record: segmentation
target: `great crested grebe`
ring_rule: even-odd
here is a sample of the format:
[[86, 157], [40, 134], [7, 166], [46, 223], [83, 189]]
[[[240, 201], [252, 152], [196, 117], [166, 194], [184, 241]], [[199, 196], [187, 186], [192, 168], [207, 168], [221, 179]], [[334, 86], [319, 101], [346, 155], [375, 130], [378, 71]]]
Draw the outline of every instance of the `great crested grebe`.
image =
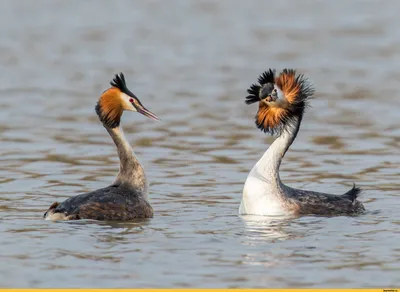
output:
[[239, 210], [239, 214], [266, 215], [324, 215], [328, 216], [337, 215], [352, 215], [361, 213], [365, 210], [363, 205], [357, 198], [362, 189], [355, 186], [343, 195], [335, 195], [291, 188], [281, 182], [279, 174], [279, 167], [286, 152], [297, 136], [305, 109], [309, 99], [314, 95], [314, 89], [304, 75], [298, 74], [292, 69], [285, 69], [277, 76], [275, 70], [269, 69], [258, 78], [258, 84], [254, 84], [247, 90], [249, 94], [246, 98], [246, 104], [259, 103], [258, 111], [255, 118], [257, 127], [261, 130], [272, 135], [277, 135], [276, 139], [252, 169], [244, 185], [242, 200]]
[[127, 88], [124, 76], [121, 72], [110, 83], [112, 87], [103, 92], [95, 108], [96, 113], [113, 140], [117, 148], [120, 162], [119, 172], [115, 180], [110, 186], [87, 193], [81, 194], [70, 198], [61, 203], [54, 202], [43, 216], [47, 220], [71, 220], [84, 219], [107, 220], [129, 220], [137, 218], [149, 218], [153, 217], [153, 210], [148, 200], [148, 184], [144, 170], [140, 163], [134, 154], [130, 145], [126, 139], [120, 126], [120, 120], [124, 110], [138, 112], [154, 120], [160, 120], [157, 116], [145, 108], [136, 96]]

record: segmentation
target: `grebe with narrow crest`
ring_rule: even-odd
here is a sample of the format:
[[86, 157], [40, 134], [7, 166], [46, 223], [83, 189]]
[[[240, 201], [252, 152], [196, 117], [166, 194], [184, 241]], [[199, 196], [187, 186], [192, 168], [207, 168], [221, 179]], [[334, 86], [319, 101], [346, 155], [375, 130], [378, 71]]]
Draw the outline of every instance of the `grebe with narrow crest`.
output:
[[323, 215], [327, 216], [338, 215], [355, 215], [365, 211], [363, 204], [357, 198], [362, 189], [355, 186], [343, 195], [335, 195], [291, 188], [280, 181], [279, 168], [285, 154], [297, 136], [305, 109], [308, 104], [308, 100], [314, 95], [314, 89], [305, 76], [292, 69], [284, 69], [278, 76], [275, 70], [269, 69], [258, 78], [258, 84], [254, 84], [247, 90], [249, 94], [246, 98], [246, 104], [252, 104], [258, 102], [259, 107], [255, 119], [256, 126], [261, 130], [277, 137], [264, 154], [251, 170], [245, 183], [239, 213], [243, 215], [247, 214], [258, 215]]
[[148, 200], [148, 184], [144, 170], [134, 153], [130, 145], [126, 139], [120, 126], [120, 119], [124, 110], [138, 112], [154, 120], [160, 120], [157, 116], [145, 108], [139, 100], [127, 87], [124, 76], [121, 72], [110, 82], [111, 87], [102, 93], [95, 108], [97, 115], [116, 145], [120, 162], [119, 172], [115, 180], [110, 186], [87, 193], [81, 194], [70, 198], [61, 203], [54, 202], [43, 216], [47, 220], [76, 220], [80, 219], [111, 220], [125, 221], [137, 218], [149, 218], [153, 217], [153, 210]]

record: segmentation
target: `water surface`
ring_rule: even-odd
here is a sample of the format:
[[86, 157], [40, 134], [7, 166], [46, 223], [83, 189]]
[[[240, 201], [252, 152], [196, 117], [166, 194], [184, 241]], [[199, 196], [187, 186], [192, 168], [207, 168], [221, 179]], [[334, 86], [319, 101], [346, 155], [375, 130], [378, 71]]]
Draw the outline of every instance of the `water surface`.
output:
[[[37, 1], [8, 1], [0, 1], [1, 64], [0, 93], [0, 233], [0, 284], [4, 287], [361, 287], [398, 285], [400, 280], [399, 149], [400, 143], [399, 118], [400, 21], [398, 1], [274, 1]], [[257, 107], [244, 105], [245, 91], [261, 72], [269, 68], [295, 67], [309, 76], [317, 88], [316, 97], [306, 115], [299, 136], [283, 161], [281, 177], [289, 186], [339, 194], [348, 190], [354, 181], [365, 189], [362, 199], [368, 212], [363, 216], [326, 218], [311, 216], [289, 219], [237, 215], [243, 184], [251, 168], [273, 140], [256, 129], [253, 119]], [[129, 86], [145, 105], [163, 120], [157, 123], [137, 114], [125, 113], [122, 122], [126, 135], [146, 169], [151, 186], [151, 200], [156, 216], [149, 221], [128, 223], [70, 222], [42, 221], [42, 214], [52, 202], [108, 185], [112, 182], [118, 169], [118, 160], [114, 145], [95, 115], [94, 104], [115, 72], [124, 71]]]

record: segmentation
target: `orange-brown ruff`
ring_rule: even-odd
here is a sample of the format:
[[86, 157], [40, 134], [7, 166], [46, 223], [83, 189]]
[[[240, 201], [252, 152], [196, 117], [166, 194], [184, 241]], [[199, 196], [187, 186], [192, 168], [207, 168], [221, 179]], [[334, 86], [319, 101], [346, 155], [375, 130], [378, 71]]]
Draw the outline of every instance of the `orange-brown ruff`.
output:
[[[265, 132], [268, 132], [274, 134], [283, 129], [281, 128], [291, 122], [293, 118], [302, 115], [307, 105], [307, 101], [312, 95], [314, 90], [303, 75], [296, 75], [296, 71], [292, 69], [284, 69], [279, 75], [275, 77], [275, 71], [271, 69], [263, 74], [259, 77], [260, 86], [255, 84], [254, 83], [248, 91], [250, 94], [246, 99], [246, 104], [251, 104], [255, 102], [259, 102], [259, 108], [256, 117], [256, 126]], [[285, 97], [279, 103], [266, 101], [268, 100], [268, 96], [263, 100], [259, 98], [259, 92], [262, 86], [268, 83], [274, 84], [280, 89]]]
[[120, 98], [117, 98], [121, 92], [120, 88], [115, 87], [111, 87], [111, 88], [105, 91], [101, 96], [98, 103], [98, 108], [101, 109], [102, 113], [101, 113], [103, 121], [110, 121], [118, 123], [120, 123], [121, 118], [124, 108], [123, 104]]
[[302, 102], [302, 100], [298, 98], [300, 96], [299, 93], [301, 89], [301, 85], [295, 75], [295, 71], [286, 71], [281, 74], [275, 79], [275, 84], [281, 89], [285, 96], [287, 100], [282, 101], [282, 104], [276, 105], [268, 103], [261, 101], [259, 103], [259, 109], [257, 115], [257, 124], [261, 125], [265, 128], [273, 129], [277, 128], [281, 121], [286, 117], [290, 116], [290, 106]]
[[357, 198], [361, 190], [354, 185], [352, 189], [342, 195], [335, 195], [291, 188], [282, 183], [279, 176], [279, 168], [284, 155], [295, 139], [299, 130], [303, 115], [309, 100], [314, 95], [314, 89], [305, 77], [292, 69], [284, 69], [277, 77], [275, 70], [269, 69], [258, 78], [258, 84], [253, 84], [248, 91], [249, 95], [246, 98], [246, 103], [250, 104], [258, 102], [259, 106], [255, 119], [256, 126], [264, 132], [278, 135], [276, 139], [257, 163], [252, 169], [245, 183], [242, 200], [239, 211], [240, 214], [266, 215], [302, 215], [306, 214], [325, 215], [352, 215], [362, 213], [365, 209], [361, 202]]
[[120, 161], [120, 167], [119, 172], [115, 180], [110, 186], [87, 193], [78, 195], [70, 198], [61, 203], [57, 202], [53, 203], [44, 215], [45, 219], [50, 220], [71, 220], [84, 219], [107, 220], [131, 220], [137, 218], [149, 218], [153, 216], [153, 210], [148, 200], [148, 185], [144, 170], [134, 154], [130, 145], [124, 136], [121, 128], [119, 127], [122, 114], [124, 110], [139, 112], [144, 115], [153, 119], [158, 120], [156, 116], [144, 107], [136, 96], [127, 88], [123, 73], [116, 75], [111, 83], [111, 87], [102, 94], [96, 106], [96, 113], [113, 140], [117, 148]]

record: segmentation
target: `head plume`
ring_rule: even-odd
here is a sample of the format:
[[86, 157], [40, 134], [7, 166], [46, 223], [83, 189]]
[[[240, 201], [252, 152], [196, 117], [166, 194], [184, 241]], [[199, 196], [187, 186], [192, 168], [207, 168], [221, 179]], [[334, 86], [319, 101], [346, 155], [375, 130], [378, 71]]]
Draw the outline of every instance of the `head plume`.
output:
[[126, 84], [125, 78], [123, 73], [122, 72], [120, 73], [115, 75], [115, 76], [111, 82], [110, 81], [110, 85], [121, 90], [122, 92], [126, 93], [126, 91], [129, 91]]
[[302, 74], [297, 74], [295, 70], [291, 69], [284, 69], [277, 77], [275, 70], [270, 69], [258, 77], [258, 84], [252, 84], [248, 92], [249, 94], [246, 98], [246, 104], [251, 104], [259, 101], [259, 108], [257, 113], [255, 122], [258, 128], [266, 133], [275, 134], [280, 134], [286, 127], [291, 125], [297, 119], [301, 119], [305, 109], [308, 104], [308, 100], [314, 95], [314, 89], [306, 77]]

